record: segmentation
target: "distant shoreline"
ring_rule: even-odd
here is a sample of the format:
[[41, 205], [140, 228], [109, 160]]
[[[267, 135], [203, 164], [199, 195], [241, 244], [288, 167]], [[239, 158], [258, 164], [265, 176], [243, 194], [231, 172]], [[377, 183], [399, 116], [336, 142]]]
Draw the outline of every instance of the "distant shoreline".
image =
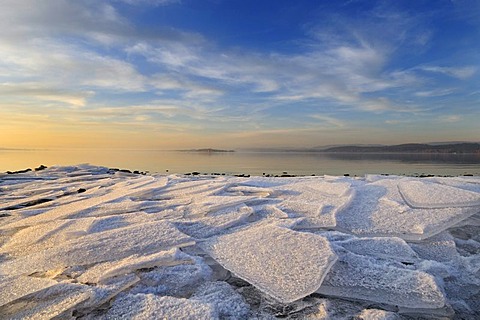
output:
[[208, 148], [204, 148], [206, 149], [194, 149], [180, 150], [176, 150], [174, 151], [181, 152], [188, 152], [205, 153], [232, 153], [236, 151], [234, 150], [215, 149]]

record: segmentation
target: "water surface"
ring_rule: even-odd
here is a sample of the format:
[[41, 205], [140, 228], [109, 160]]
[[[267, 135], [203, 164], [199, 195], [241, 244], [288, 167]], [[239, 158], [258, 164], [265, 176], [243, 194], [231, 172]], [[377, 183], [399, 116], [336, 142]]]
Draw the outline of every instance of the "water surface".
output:
[[157, 151], [93, 150], [86, 149], [82, 150], [0, 150], [0, 172], [18, 170], [28, 168], [33, 168], [42, 164], [47, 166], [58, 165], [71, 165], [85, 163], [110, 167], [162, 173], [184, 173], [196, 171], [202, 173], [214, 173], [262, 175], [263, 174], [280, 175], [284, 172], [296, 175], [339, 175], [348, 174], [353, 175], [376, 174], [409, 174], [461, 175], [468, 174], [480, 175], [480, 155], [440, 154], [369, 154], [347, 153], [270, 152], [201, 153], [195, 152]]

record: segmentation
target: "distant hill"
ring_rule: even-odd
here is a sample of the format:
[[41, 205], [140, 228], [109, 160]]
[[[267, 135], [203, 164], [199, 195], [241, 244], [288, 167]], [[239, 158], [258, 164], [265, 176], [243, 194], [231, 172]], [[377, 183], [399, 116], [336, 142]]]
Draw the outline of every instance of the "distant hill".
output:
[[434, 145], [430, 144], [420, 144], [412, 143], [410, 144], [404, 144], [388, 146], [343, 146], [327, 148], [321, 151], [323, 152], [364, 153], [448, 153], [469, 154], [476, 153], [480, 154], [480, 143], [464, 143], [442, 144], [438, 144]]
[[203, 149], [197, 149], [181, 150], [179, 151], [186, 152], [191, 152], [208, 153], [219, 153], [232, 152], [236, 152], [233, 150], [227, 150], [219, 149], [205, 148]]

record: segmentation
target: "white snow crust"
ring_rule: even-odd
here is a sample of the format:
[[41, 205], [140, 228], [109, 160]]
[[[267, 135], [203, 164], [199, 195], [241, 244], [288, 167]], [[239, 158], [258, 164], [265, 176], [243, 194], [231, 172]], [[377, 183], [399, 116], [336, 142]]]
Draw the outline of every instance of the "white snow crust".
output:
[[480, 319], [480, 177], [426, 178], [370, 175], [358, 178], [342, 177], [252, 177], [161, 175], [132, 174], [89, 165], [78, 165], [17, 174], [0, 175], [0, 319], [7, 319], [242, 319], [272, 319], [279, 317], [290, 319]]

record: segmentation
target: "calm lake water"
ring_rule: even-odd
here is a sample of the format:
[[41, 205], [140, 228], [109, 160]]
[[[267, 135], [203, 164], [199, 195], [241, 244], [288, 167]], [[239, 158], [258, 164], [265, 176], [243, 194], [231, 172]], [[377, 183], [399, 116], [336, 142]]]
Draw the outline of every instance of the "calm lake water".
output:
[[203, 173], [214, 173], [262, 175], [263, 173], [275, 175], [279, 175], [285, 172], [296, 175], [342, 175], [347, 173], [351, 175], [378, 174], [384, 173], [393, 174], [419, 174], [456, 175], [471, 174], [480, 176], [480, 155], [458, 155], [400, 154], [332, 154], [322, 153], [280, 152], [263, 152], [204, 153], [190, 152], [159, 151], [77, 150], [31, 150], [27, 151], [11, 150], [0, 150], [0, 172], [32, 168], [43, 164], [47, 166], [58, 165], [69, 165], [85, 163], [102, 166], [163, 173], [184, 173], [196, 171]]

